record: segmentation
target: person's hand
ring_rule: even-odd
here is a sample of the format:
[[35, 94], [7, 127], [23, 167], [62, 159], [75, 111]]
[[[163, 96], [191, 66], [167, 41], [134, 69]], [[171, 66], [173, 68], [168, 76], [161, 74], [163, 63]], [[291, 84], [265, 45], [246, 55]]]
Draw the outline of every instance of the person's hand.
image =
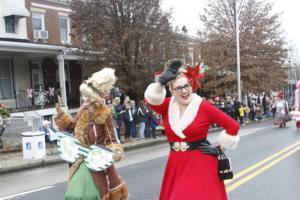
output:
[[168, 65], [165, 69], [161, 75], [158, 79], [158, 82], [163, 86], [164, 86], [170, 81], [175, 79], [178, 75], [179, 74], [178, 71], [180, 67], [183, 64], [181, 60], [177, 59], [175, 59], [168, 61], [169, 62], [165, 65]]
[[57, 114], [64, 112], [63, 111], [61, 107], [62, 103], [61, 105], [61, 98], [58, 94], [57, 97], [58, 102], [55, 104], [55, 106]]
[[107, 146], [109, 148], [114, 151], [113, 160], [116, 161], [120, 161], [124, 156], [124, 152], [123, 148], [121, 144], [111, 143], [111, 144]]
[[210, 154], [216, 156], [217, 156], [221, 155], [223, 151], [222, 150], [220, 146], [217, 146], [215, 147], [209, 144], [203, 143], [202, 145], [201, 143], [200, 149], [203, 154]]

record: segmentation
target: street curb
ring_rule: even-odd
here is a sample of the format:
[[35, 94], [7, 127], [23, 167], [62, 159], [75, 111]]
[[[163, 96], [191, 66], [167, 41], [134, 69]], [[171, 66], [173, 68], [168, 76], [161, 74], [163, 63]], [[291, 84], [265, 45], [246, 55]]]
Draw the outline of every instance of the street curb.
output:
[[158, 139], [154, 140], [148, 141], [147, 140], [139, 143], [126, 145], [122, 148], [124, 148], [124, 151], [131, 151], [129, 150], [137, 149], [150, 146], [153, 145], [159, 144], [163, 143], [167, 141], [167, 138], [165, 137], [163, 138]]
[[[58, 154], [57, 154], [50, 156], [46, 156], [46, 158], [42, 159], [38, 159], [34, 160], [34, 159], [26, 161], [22, 161], [23, 163], [5, 167], [0, 167], [0, 174], [1, 174], [18, 171], [26, 169], [42, 167], [46, 167], [47, 165], [51, 165], [65, 162], [67, 165], [67, 162], [62, 159]], [[124, 152], [136, 149], [138, 149], [154, 145], [158, 145], [167, 142], [167, 137], [165, 136], [166, 137], [149, 140], [141, 140], [140, 142], [126, 145], [125, 143], [124, 148]], [[222, 129], [223, 128], [214, 128], [209, 130], [209, 133], [218, 131]]]
[[0, 174], [12, 172], [19, 171], [26, 169], [36, 168], [40, 167], [44, 167], [47, 165], [56, 164], [62, 162], [64, 162], [58, 155], [52, 158], [41, 159], [31, 160], [30, 161], [15, 165], [8, 166], [6, 167], [1, 167], [0, 165]]

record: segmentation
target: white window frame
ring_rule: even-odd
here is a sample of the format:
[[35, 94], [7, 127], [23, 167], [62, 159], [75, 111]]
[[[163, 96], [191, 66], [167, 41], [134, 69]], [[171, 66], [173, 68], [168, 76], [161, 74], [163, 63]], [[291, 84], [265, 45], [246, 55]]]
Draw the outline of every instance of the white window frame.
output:
[[33, 30], [35, 30], [37, 29], [34, 29], [33, 22], [33, 18], [40, 18], [41, 19], [42, 29], [40, 30], [45, 30], [45, 26], [44, 15], [43, 13], [36, 12], [32, 12], [32, 26]]
[[[59, 29], [60, 35], [59, 33], [61, 43], [71, 43], [71, 38], [69, 34], [70, 34], [70, 18], [68, 16], [60, 15], [59, 16]], [[67, 20], [67, 41], [62, 40], [61, 35], [61, 26], [60, 22], [61, 18], [63, 18]]]

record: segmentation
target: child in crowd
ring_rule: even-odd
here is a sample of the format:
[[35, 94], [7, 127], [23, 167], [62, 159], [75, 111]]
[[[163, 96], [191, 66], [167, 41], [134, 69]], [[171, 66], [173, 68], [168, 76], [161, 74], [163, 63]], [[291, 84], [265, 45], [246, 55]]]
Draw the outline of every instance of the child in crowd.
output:
[[244, 113], [245, 111], [244, 115], [245, 123], [248, 123], [249, 122], [249, 118], [250, 108], [246, 105], [244, 105]]
[[240, 104], [239, 111], [239, 116], [240, 124], [243, 125], [244, 125], [243, 120], [244, 122], [244, 117], [245, 109], [243, 104]]
[[156, 129], [159, 123], [158, 122], [159, 119], [157, 117], [156, 112], [155, 114], [152, 110], [151, 112], [150, 119], [150, 125], [152, 138], [156, 138]]
[[256, 119], [257, 123], [261, 123], [262, 122], [261, 109], [261, 108], [260, 104], [255, 104], [255, 112], [256, 116], [255, 121]]

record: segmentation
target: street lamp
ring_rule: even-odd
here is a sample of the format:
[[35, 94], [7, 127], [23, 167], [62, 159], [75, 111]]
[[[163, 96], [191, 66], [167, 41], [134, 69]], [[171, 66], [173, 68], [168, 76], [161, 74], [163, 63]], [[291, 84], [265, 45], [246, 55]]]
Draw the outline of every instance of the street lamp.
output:
[[238, 14], [238, 0], [235, 0], [235, 18], [236, 40], [236, 48], [237, 64], [237, 79], [238, 99], [240, 103], [242, 99], [241, 96], [241, 83], [240, 66], [240, 52], [239, 35], [239, 31]]

